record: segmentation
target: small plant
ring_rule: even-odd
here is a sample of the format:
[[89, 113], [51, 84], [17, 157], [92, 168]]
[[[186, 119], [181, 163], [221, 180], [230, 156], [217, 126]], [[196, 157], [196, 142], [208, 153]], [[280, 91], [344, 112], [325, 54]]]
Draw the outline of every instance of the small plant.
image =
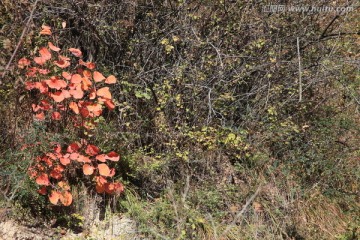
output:
[[[83, 62], [81, 50], [69, 47], [68, 51], [73, 57], [67, 56], [66, 53], [61, 53], [61, 49], [49, 41], [47, 46], [40, 47], [38, 51], [39, 55], [31, 60], [25, 57], [18, 60], [18, 67], [25, 70], [26, 81], [25, 88], [33, 93], [37, 94], [37, 101], [31, 105], [34, 116], [34, 121], [46, 123], [47, 131], [59, 134], [64, 129], [70, 127], [77, 131], [78, 141], [69, 142], [63, 146], [57, 142], [51, 143], [52, 148], [34, 159], [33, 164], [28, 170], [30, 176], [40, 187], [38, 192], [43, 195], [48, 195], [50, 202], [55, 205], [60, 203], [65, 206], [71, 205], [72, 201], [71, 187], [69, 181], [71, 174], [79, 168], [85, 176], [91, 176], [98, 193], [119, 194], [123, 191], [123, 186], [120, 182], [110, 181], [115, 174], [115, 169], [108, 166], [108, 161], [118, 162], [120, 157], [116, 152], [112, 151], [106, 154], [102, 153], [96, 145], [90, 144], [86, 138], [96, 127], [99, 118], [102, 114], [105, 107], [112, 111], [115, 107], [108, 85], [116, 83], [116, 78], [112, 75], [106, 77], [101, 73], [95, 70], [95, 64], [91, 62]], [[52, 36], [51, 28], [43, 25], [40, 35]], [[26, 145], [22, 148], [29, 148], [31, 145]]]

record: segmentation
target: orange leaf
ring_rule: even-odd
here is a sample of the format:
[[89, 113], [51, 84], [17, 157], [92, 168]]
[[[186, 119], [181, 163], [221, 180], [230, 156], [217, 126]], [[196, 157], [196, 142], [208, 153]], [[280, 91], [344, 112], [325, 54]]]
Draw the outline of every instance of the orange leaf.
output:
[[69, 108], [73, 110], [75, 114], [79, 114], [79, 109], [77, 103], [73, 102], [70, 102], [69, 104]]
[[95, 82], [100, 82], [104, 80], [105, 78], [100, 72], [96, 71], [93, 73], [93, 78]]
[[71, 153], [70, 155], [70, 159], [73, 160], [77, 160], [79, 158], [79, 154], [74, 152], [75, 153]]
[[49, 199], [52, 204], [56, 205], [58, 202], [60, 198], [61, 194], [60, 192], [56, 191], [53, 190], [49, 196]]
[[98, 165], [99, 173], [101, 176], [106, 176], [104, 177], [109, 176], [110, 176], [110, 171], [109, 167], [105, 164], [100, 164]]
[[111, 94], [109, 90], [109, 87], [104, 87], [98, 90], [97, 91], [97, 96], [107, 98], [105, 99], [110, 99], [112, 98]]
[[69, 157], [67, 157], [63, 156], [65, 157], [60, 157], [59, 159], [61, 164], [65, 166], [69, 164], [70, 164], [71, 161], [70, 161]]
[[41, 57], [35, 57], [34, 59], [35, 63], [40, 64], [38, 65], [42, 65], [45, 64], [47, 60], [45, 58]]
[[42, 57], [46, 60], [50, 60], [51, 58], [51, 54], [49, 50], [45, 47], [42, 47], [39, 51], [39, 52], [41, 56]]
[[30, 60], [29, 60], [26, 58], [21, 58], [18, 62], [18, 67], [22, 69], [26, 66], [30, 65]]
[[84, 62], [81, 58], [79, 61], [79, 64], [87, 67], [87, 68], [91, 70], [95, 68], [95, 63], [89, 62]]
[[117, 82], [117, 80], [115, 76], [113, 75], [111, 75], [107, 77], [105, 81], [105, 83], [109, 84], [113, 84]]
[[66, 191], [70, 190], [70, 187], [68, 183], [64, 181], [59, 181], [58, 184], [58, 186], [62, 189]]
[[106, 177], [105, 179], [103, 176], [97, 176], [96, 175], [95, 180], [97, 183], [97, 184], [102, 185], [107, 183]]
[[40, 121], [45, 120], [45, 116], [44, 112], [42, 112], [34, 115], [36, 119]]
[[96, 158], [98, 161], [102, 162], [106, 162], [106, 155], [104, 154], [99, 154], [101, 155], [97, 155]]
[[60, 199], [61, 203], [65, 206], [67, 206], [71, 205], [72, 201], [72, 195], [69, 191], [65, 191], [60, 197]]
[[58, 91], [54, 93], [53, 93], [50, 95], [53, 99], [55, 102], [62, 102], [65, 98], [65, 97], [62, 91]]
[[83, 167], [83, 173], [86, 175], [92, 175], [94, 171], [94, 167], [88, 164], [84, 164]]
[[47, 174], [45, 173], [43, 173], [36, 178], [36, 183], [39, 185], [43, 185], [47, 186], [50, 185], [50, 182]]
[[95, 89], [91, 89], [90, 91], [89, 98], [90, 99], [92, 100], [96, 98], [96, 93]]
[[57, 52], [61, 50], [60, 48], [56, 47], [53, 43], [49, 42], [48, 41], [48, 45], [51, 50]]
[[82, 53], [80, 49], [70, 48], [69, 49], [69, 50], [73, 55], [77, 57], [81, 57], [82, 55]]
[[72, 77], [70, 73], [66, 72], [62, 72], [62, 78], [63, 76], [66, 80], [70, 80]]
[[77, 84], [82, 82], [82, 78], [80, 74], [75, 74], [71, 76], [71, 83]]
[[51, 35], [52, 34], [51, 29], [51, 27], [44, 25], [43, 24], [42, 29], [40, 33], [42, 35]]
[[76, 160], [79, 162], [87, 163], [91, 163], [91, 162], [90, 158], [83, 155], [79, 155], [78, 159]]
[[62, 88], [64, 88], [68, 85], [67, 84], [64, 80], [62, 80], [57, 77], [51, 77], [50, 79], [46, 80], [45, 81], [46, 84], [51, 88], [58, 90]]
[[44, 109], [42, 107], [42, 106], [34, 104], [32, 104], [32, 109], [35, 114], [37, 111]]
[[105, 103], [106, 107], [110, 110], [114, 110], [115, 109], [115, 105], [113, 101], [111, 100], [106, 100]]
[[52, 119], [55, 120], [60, 120], [61, 118], [61, 114], [58, 112], [53, 112], [52, 115]]
[[43, 82], [36, 82], [35, 84], [35, 88], [37, 88], [40, 92], [41, 93], [47, 93], [48, 91], [48, 87], [46, 83], [44, 82], [46, 81], [41, 81]]
[[80, 88], [82, 87], [76, 87], [76, 89], [73, 89], [69, 90], [69, 93], [74, 97], [72, 98], [78, 99], [82, 99], [84, 95], [84, 93], [82, 89]]
[[38, 69], [38, 72], [43, 75], [47, 75], [46, 74], [50, 73], [50, 70], [46, 69]]
[[123, 192], [124, 191], [124, 187], [121, 183], [117, 182], [115, 182], [114, 185], [114, 190], [116, 194], [119, 194]]
[[116, 152], [112, 151], [113, 152], [109, 152], [106, 156], [107, 156], [106, 158], [111, 161], [119, 161], [120, 157]]
[[88, 155], [93, 156], [97, 155], [100, 151], [98, 147], [94, 145], [89, 144], [89, 146], [88, 144], [85, 151]]
[[28, 68], [28, 70], [26, 74], [26, 76], [30, 77], [34, 77], [36, 74], [38, 70], [36, 67], [30, 67], [32, 68]]
[[102, 106], [100, 104], [94, 103], [96, 104], [88, 105], [87, 108], [88, 112], [89, 110], [90, 116], [90, 117], [94, 117], [99, 116], [102, 114]]
[[70, 66], [70, 62], [69, 61], [65, 61], [65, 60], [60, 59], [56, 61], [54, 61], [54, 63], [55, 65], [63, 69], [69, 66]]
[[83, 90], [87, 91], [88, 90], [91, 85], [92, 87], [92, 82], [88, 79], [90, 78], [84, 77], [82, 80], [82, 86]]

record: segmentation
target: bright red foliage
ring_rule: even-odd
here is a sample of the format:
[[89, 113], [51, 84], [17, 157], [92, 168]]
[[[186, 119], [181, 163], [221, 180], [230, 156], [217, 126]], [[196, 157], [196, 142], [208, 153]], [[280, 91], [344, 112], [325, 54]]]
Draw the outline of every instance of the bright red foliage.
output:
[[[105, 107], [113, 111], [115, 107], [109, 87], [105, 84], [115, 84], [117, 81], [114, 75], [106, 76], [95, 70], [95, 62], [83, 62], [81, 49], [69, 48], [68, 51], [74, 56], [80, 58], [77, 66], [71, 67], [71, 58], [61, 54], [62, 50], [49, 41], [46, 47], [40, 47], [38, 56], [32, 59], [22, 58], [18, 60], [18, 68], [24, 69], [26, 77], [25, 89], [36, 91], [40, 94], [40, 101], [31, 105], [35, 121], [44, 121], [48, 124], [65, 124], [62, 122], [70, 122], [75, 127], [85, 131], [96, 129], [96, 119], [101, 116]], [[97, 193], [120, 194], [125, 189], [120, 182], [108, 182], [115, 174], [115, 169], [108, 166], [109, 161], [116, 162], [120, 160], [120, 155], [113, 151], [105, 154], [95, 145], [91, 144], [85, 139], [81, 138], [78, 142], [73, 142], [64, 147], [57, 143], [52, 143], [51, 150], [34, 159], [34, 163], [28, 170], [28, 174], [40, 187], [37, 192], [42, 195], [48, 195], [50, 202], [55, 205], [60, 204], [64, 206], [72, 205], [73, 197], [70, 191], [71, 188], [68, 181], [70, 169], [82, 169], [83, 174], [94, 179], [96, 183], [96, 189]], [[53, 35], [49, 26], [43, 25], [40, 35]], [[67, 67], [68, 71], [60, 71], [62, 75], [53, 73], [58, 71]], [[52, 54], [49, 49], [56, 55], [57, 59], [52, 61]], [[41, 69], [35, 64], [43, 66]]]

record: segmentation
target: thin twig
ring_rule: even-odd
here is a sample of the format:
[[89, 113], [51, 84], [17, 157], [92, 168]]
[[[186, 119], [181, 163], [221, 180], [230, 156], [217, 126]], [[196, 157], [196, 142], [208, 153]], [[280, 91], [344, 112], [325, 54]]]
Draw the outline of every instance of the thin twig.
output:
[[[10, 65], [14, 58], [18, 50], [19, 49], [23, 39], [28, 29], [30, 23], [33, 17], [34, 11], [35, 13], [36, 6], [39, 1], [40, 0], [36, 0], [33, 6], [33, 8], [31, 12], [28, 20], [24, 28], [19, 40], [15, 49], [11, 57], [6, 66], [2, 75], [2, 78], [4, 78], [4, 77], [10, 66]], [[2, 81], [0, 81], [0, 84], [2, 84]]]
[[299, 37], [297, 37], [297, 47], [298, 59], [298, 63], [299, 79], [299, 102], [303, 101], [302, 100], [302, 78], [301, 63], [300, 48]]
[[247, 201], [240, 212], [235, 216], [232, 222], [228, 225], [224, 231], [223, 230], [222, 236], [225, 236], [232, 227], [234, 225], [235, 225], [238, 220], [245, 212], [249, 206], [257, 196], [259, 194], [262, 187], [262, 185], [260, 185], [257, 189], [256, 191]]

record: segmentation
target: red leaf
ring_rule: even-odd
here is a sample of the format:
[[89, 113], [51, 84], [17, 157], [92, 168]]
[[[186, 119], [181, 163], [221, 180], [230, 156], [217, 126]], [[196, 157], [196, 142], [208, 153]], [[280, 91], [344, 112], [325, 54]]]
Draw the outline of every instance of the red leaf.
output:
[[54, 145], [54, 152], [59, 154], [61, 151], [61, 145], [58, 143], [54, 143], [55, 147]]
[[106, 176], [104, 177], [110, 176], [110, 171], [109, 167], [105, 164], [100, 164], [98, 165], [99, 173], [101, 176]]
[[69, 50], [73, 55], [77, 57], [81, 57], [82, 55], [82, 54], [81, 50], [73, 48], [69, 48]]
[[111, 161], [119, 161], [120, 157], [116, 152], [113, 151], [107, 154], [107, 159]]
[[60, 55], [59, 56], [59, 60], [55, 61], [54, 60], [55, 65], [56, 65], [61, 68], [65, 68], [69, 66], [70, 66], [70, 58]]
[[50, 174], [51, 177], [58, 180], [62, 178], [62, 175], [60, 171], [59, 173], [59, 171], [54, 169], [54, 170], [51, 171]]
[[45, 173], [43, 173], [36, 178], [36, 183], [39, 185], [43, 185], [47, 186], [50, 185], [50, 182], [47, 174]]
[[116, 171], [114, 170], [116, 169], [112, 168], [110, 170], [109, 177], [113, 177], [114, 176]]
[[46, 186], [44, 186], [40, 188], [37, 192], [42, 195], [46, 195], [47, 193], [47, 191]]
[[35, 114], [37, 111], [44, 109], [42, 107], [42, 106], [34, 104], [32, 104], [32, 109]]
[[85, 151], [88, 155], [93, 156], [97, 155], [100, 151], [98, 147], [94, 145], [89, 144], [88, 146], [87, 144], [87, 147]]
[[83, 173], [86, 175], [92, 175], [94, 171], [94, 167], [88, 164], [84, 164], [83, 167]]
[[58, 112], [53, 112], [52, 115], [51, 119], [52, 118], [54, 120], [60, 120], [61, 118], [61, 114]]
[[97, 193], [102, 193], [106, 190], [105, 189], [104, 185], [98, 184], [97, 182], [96, 187], [97, 188], [95, 188]]

